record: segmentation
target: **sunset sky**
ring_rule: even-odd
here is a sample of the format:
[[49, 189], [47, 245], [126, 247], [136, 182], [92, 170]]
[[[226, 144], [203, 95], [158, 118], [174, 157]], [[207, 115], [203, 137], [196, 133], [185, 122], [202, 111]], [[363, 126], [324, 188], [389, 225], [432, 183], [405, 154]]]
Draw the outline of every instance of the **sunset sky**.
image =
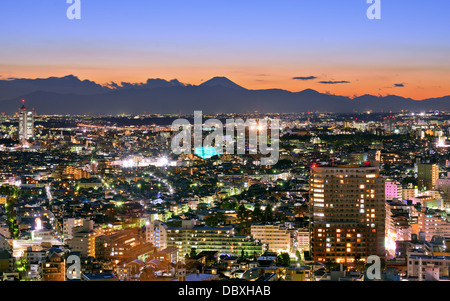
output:
[[0, 2], [0, 79], [63, 76], [71, 74], [103, 84], [111, 82], [143, 82], [150, 78], [177, 79], [182, 82], [196, 85], [215, 76], [224, 76], [249, 89], [263, 89], [276, 88], [299, 91], [309, 88], [324, 92], [349, 96], [367, 94], [381, 95], [392, 94], [419, 99], [450, 95], [450, 0], [381, 0], [382, 20], [369, 20], [366, 16], [367, 0], [225, 0], [81, 0], [82, 20], [68, 20], [66, 16], [66, 0], [16, 0]]

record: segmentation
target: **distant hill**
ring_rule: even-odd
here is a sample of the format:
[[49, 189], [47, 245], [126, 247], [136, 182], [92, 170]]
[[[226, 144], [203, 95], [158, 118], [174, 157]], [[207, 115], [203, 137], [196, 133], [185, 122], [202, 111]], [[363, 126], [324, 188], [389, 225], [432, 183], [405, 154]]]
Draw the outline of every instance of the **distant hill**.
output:
[[91, 113], [108, 114], [135, 113], [177, 113], [192, 114], [194, 110], [201, 110], [206, 113], [246, 113], [255, 111], [264, 112], [278, 112], [282, 113], [315, 111], [322, 112], [361, 112], [370, 110], [374, 112], [389, 111], [398, 112], [402, 110], [423, 111], [435, 110], [450, 111], [450, 96], [419, 101], [392, 95], [384, 97], [369, 95], [360, 96], [353, 99], [343, 96], [325, 94], [309, 89], [299, 92], [292, 92], [279, 89], [257, 90], [249, 90], [238, 85], [225, 77], [215, 77], [197, 86], [184, 84], [175, 79], [170, 81], [162, 79], [150, 79], [145, 83], [138, 84], [128, 83], [112, 83], [106, 87], [87, 80], [82, 81], [73, 75], [60, 78], [53, 77], [46, 79], [22, 79], [0, 80], [0, 112], [12, 113], [17, 111], [21, 99], [26, 99], [27, 107], [34, 108], [40, 114], [87, 114]]
[[200, 87], [223, 87], [233, 89], [244, 90], [246, 89], [242, 87], [233, 82], [227, 78], [225, 77], [215, 77], [201, 84]]

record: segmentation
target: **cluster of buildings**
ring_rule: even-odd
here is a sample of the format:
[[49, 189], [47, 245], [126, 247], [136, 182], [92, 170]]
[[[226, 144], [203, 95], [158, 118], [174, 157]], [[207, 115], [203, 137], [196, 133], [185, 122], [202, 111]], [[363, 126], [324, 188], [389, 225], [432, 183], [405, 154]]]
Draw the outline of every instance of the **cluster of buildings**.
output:
[[[286, 281], [367, 281], [368, 258], [375, 255], [383, 261], [382, 280], [401, 280], [420, 281], [449, 279], [450, 239], [449, 201], [450, 181], [449, 149], [446, 144], [450, 131], [450, 115], [444, 113], [358, 114], [249, 114], [246, 118], [278, 118], [282, 126], [280, 133], [280, 157], [277, 164], [270, 166], [261, 165], [261, 155], [216, 154], [200, 150], [186, 155], [174, 155], [169, 147], [175, 134], [170, 128], [171, 121], [180, 116], [38, 116], [23, 106], [16, 115], [3, 118], [0, 129], [0, 280], [58, 281], [86, 280], [117, 281], [202, 281], [211, 280]], [[213, 117], [226, 119], [226, 114]]]

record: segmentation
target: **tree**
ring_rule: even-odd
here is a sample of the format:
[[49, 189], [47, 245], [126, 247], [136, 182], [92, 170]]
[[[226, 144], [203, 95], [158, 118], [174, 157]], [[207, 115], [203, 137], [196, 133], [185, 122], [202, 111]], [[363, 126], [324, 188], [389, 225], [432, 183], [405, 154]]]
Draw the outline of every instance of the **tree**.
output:
[[239, 206], [237, 213], [237, 222], [239, 223], [243, 223], [247, 221], [248, 215], [248, 211], [243, 204]]
[[271, 204], [267, 205], [264, 211], [264, 220], [267, 222], [269, 222], [273, 221], [273, 210], [271, 205], [269, 205]]
[[335, 262], [333, 262], [329, 259], [328, 259], [325, 264], [325, 268], [327, 272], [330, 272], [335, 269], [339, 266], [339, 264]]
[[256, 203], [255, 206], [252, 216], [253, 216], [253, 220], [256, 222], [258, 222], [262, 221], [263, 217], [263, 212], [259, 203]]
[[16, 262], [16, 270], [20, 272], [20, 273], [24, 273], [29, 270], [29, 264], [27, 260], [27, 258], [21, 258], [17, 261]]
[[243, 260], [245, 259], [245, 255], [244, 250], [243, 248], [241, 251], [241, 254], [240, 259]]
[[17, 187], [9, 186], [2, 186], [0, 189], [0, 194], [8, 196], [5, 207], [7, 219], [6, 222], [9, 228], [9, 230], [12, 239], [16, 239], [20, 237], [20, 232], [16, 214], [15, 207], [17, 203], [17, 199], [19, 192]]
[[205, 224], [208, 226], [212, 227], [216, 226], [220, 223], [224, 221], [226, 219], [223, 213], [221, 212], [214, 212], [213, 214], [209, 215], [208, 216], [205, 221]]
[[222, 201], [219, 205], [220, 208], [223, 209], [235, 209], [239, 206], [238, 205], [237, 201], [233, 199], [226, 198], [222, 200]]
[[355, 257], [355, 267], [356, 271], [359, 271], [360, 272], [364, 270], [365, 265], [364, 261], [361, 260], [361, 257], [358, 253]]
[[301, 254], [299, 250], [298, 251], [297, 249], [295, 254], [300, 265], [303, 265], [302, 258]]
[[197, 252], [196, 248], [191, 248], [191, 250], [189, 256], [191, 258], [195, 258], [197, 256]]
[[290, 257], [288, 253], [282, 253], [277, 257], [276, 262], [278, 266], [287, 267], [291, 266], [290, 265]]

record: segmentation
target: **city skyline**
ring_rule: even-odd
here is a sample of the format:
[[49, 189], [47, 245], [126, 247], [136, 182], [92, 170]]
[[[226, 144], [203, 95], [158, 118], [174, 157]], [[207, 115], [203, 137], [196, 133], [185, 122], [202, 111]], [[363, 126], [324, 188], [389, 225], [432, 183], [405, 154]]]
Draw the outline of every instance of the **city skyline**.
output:
[[[381, 293], [395, 291], [403, 295], [412, 289], [402, 286], [404, 282], [423, 283], [450, 282], [450, 41], [448, 37], [450, 2], [409, 0], [292, 0], [280, 1], [196, 0], [134, 1], [104, 0], [0, 1], [0, 264], [0, 281], [19, 281], [26, 290], [26, 282], [150, 282], [141, 288], [167, 296], [255, 296], [286, 297], [289, 288], [296, 295], [328, 291], [334, 299], [341, 290], [328, 288], [326, 283], [339, 282], [353, 291], [356, 282], [395, 282], [395, 288], [377, 290]], [[95, 290], [105, 296], [101, 286]]]

